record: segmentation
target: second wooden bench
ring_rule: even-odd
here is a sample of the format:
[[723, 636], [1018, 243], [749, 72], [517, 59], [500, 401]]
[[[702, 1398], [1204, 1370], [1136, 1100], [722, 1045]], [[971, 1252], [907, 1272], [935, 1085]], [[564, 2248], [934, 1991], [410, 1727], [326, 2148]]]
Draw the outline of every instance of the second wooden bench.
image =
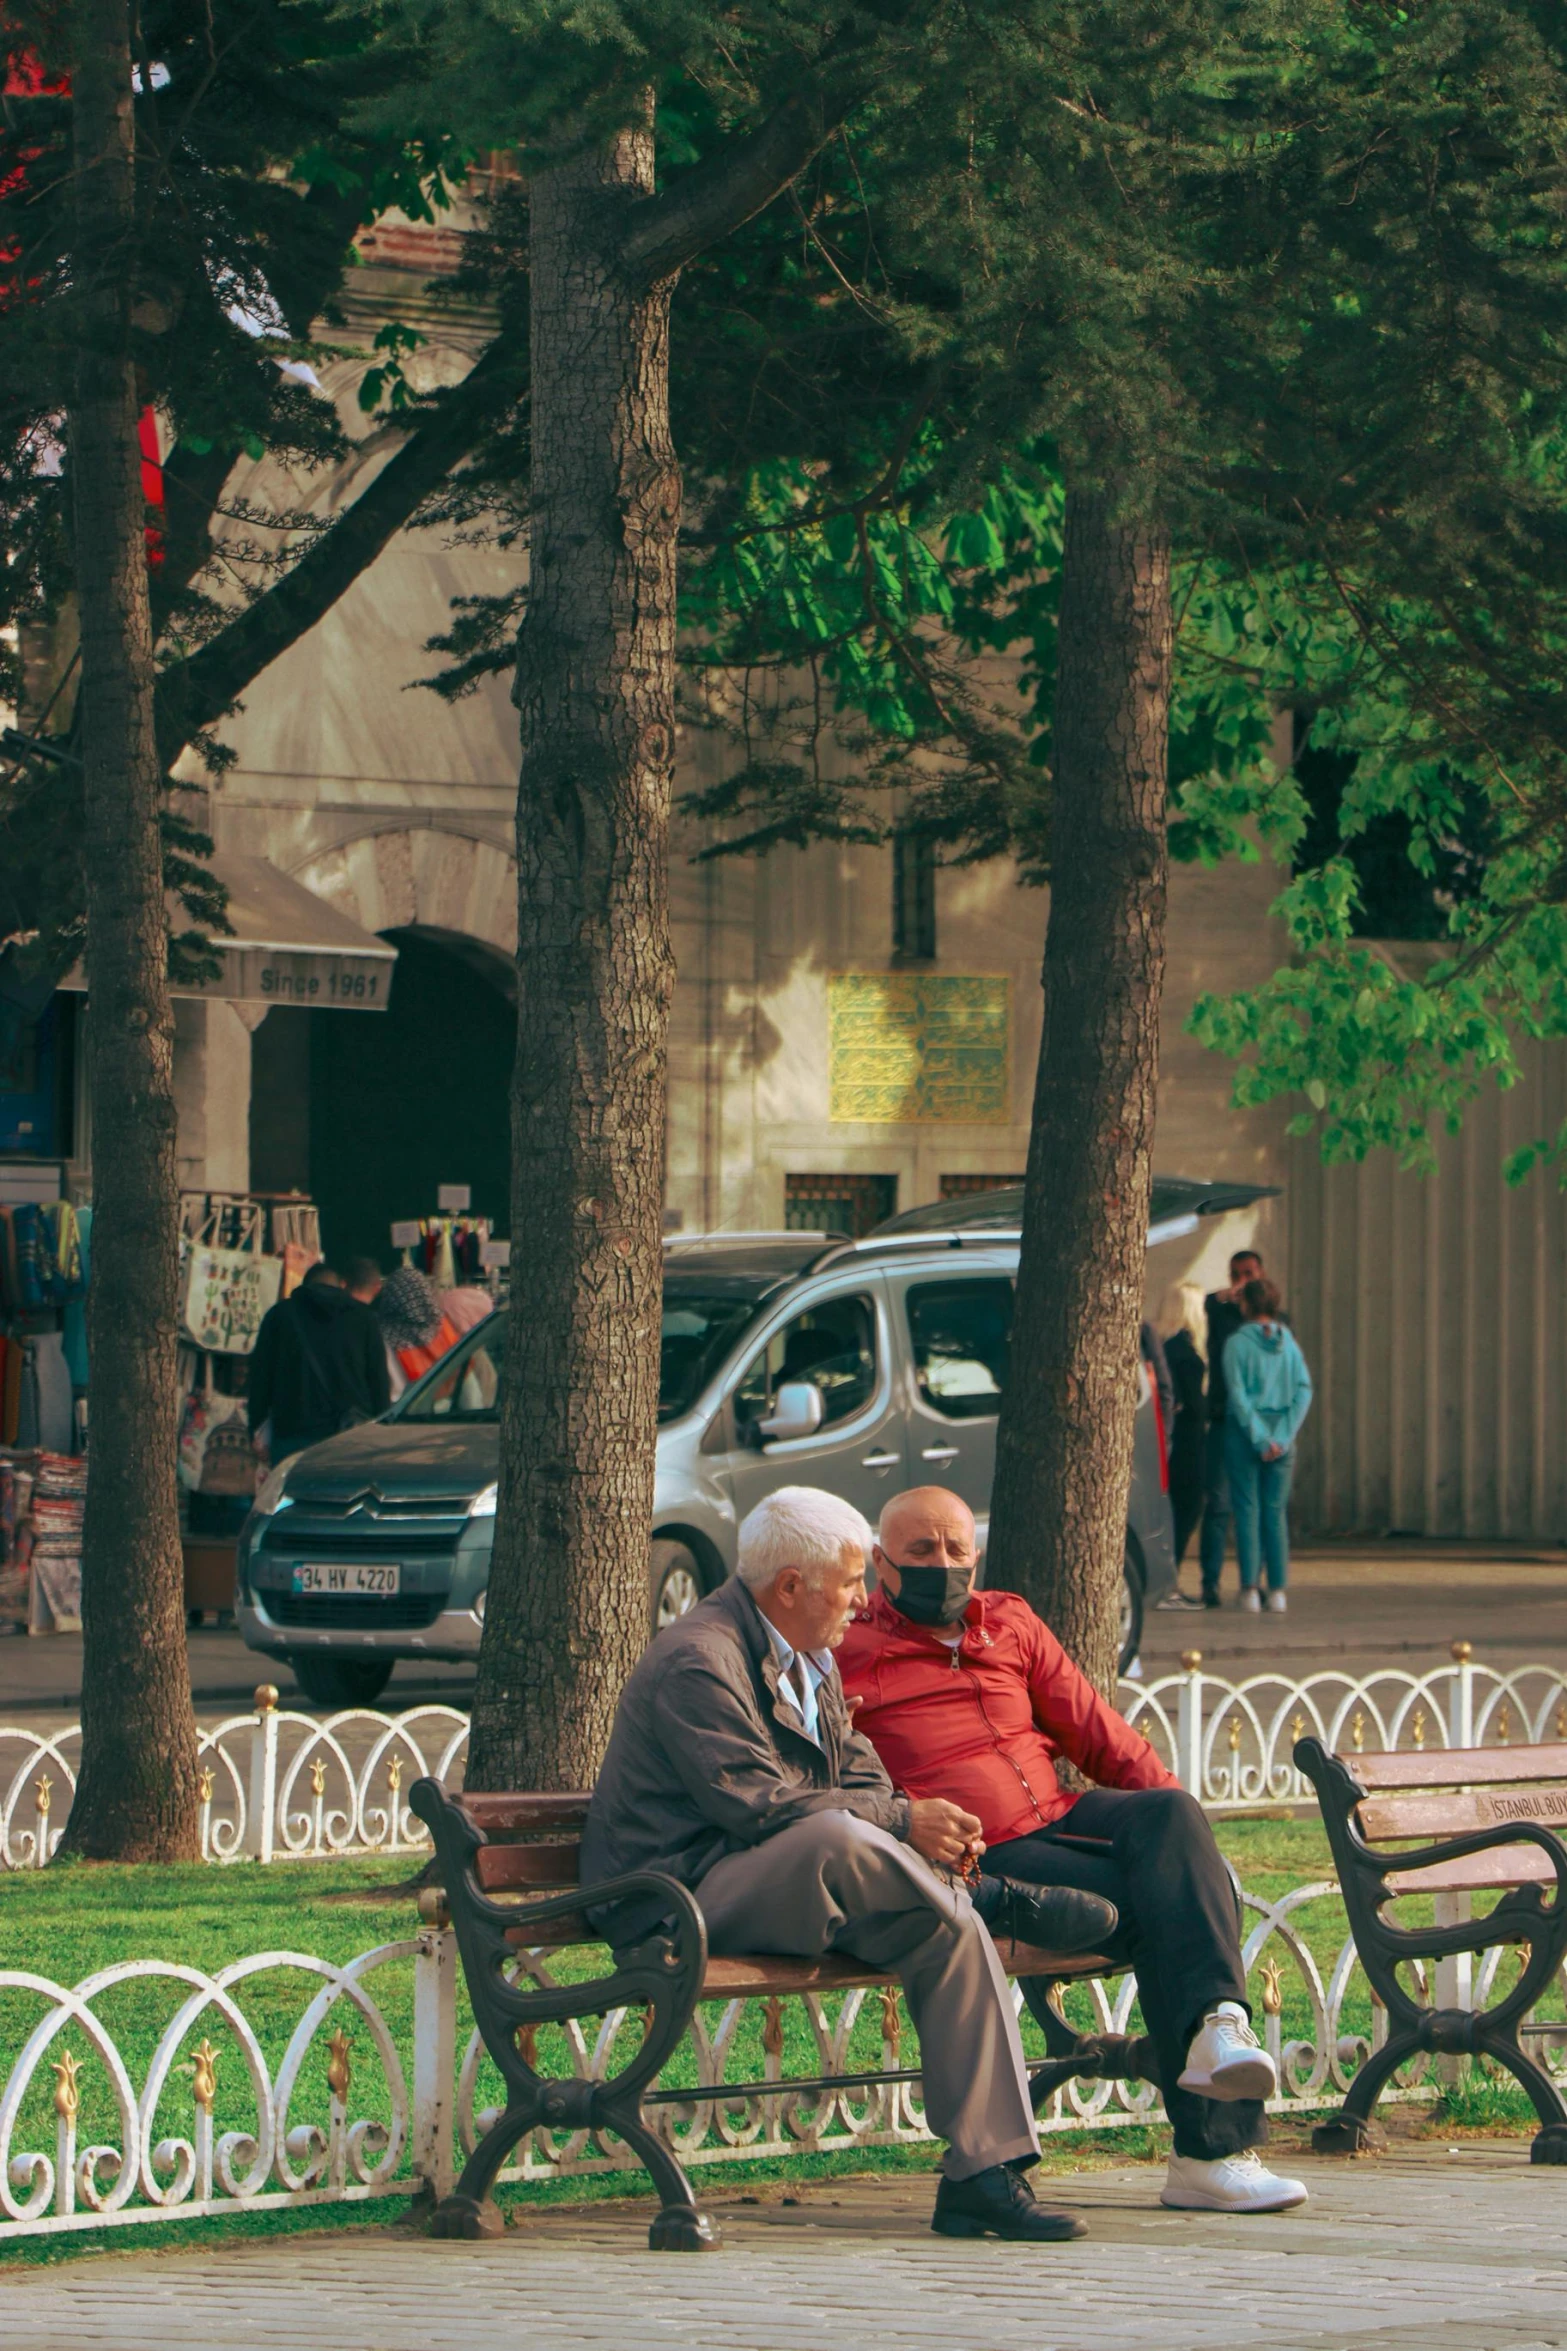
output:
[[[1567, 1848], [1556, 1828], [1567, 1827], [1567, 1744], [1338, 1757], [1310, 1737], [1294, 1748], [1294, 1762], [1316, 1790], [1358, 1953], [1373, 1993], [1388, 2011], [1388, 2038], [1363, 2064], [1338, 2115], [1313, 2133], [1313, 2146], [1321, 2153], [1373, 2152], [1387, 2142], [1372, 2118], [1379, 2097], [1397, 2068], [1420, 2053], [1489, 2055], [1513, 2074], [1529, 2095], [1541, 2123], [1530, 2149], [1534, 2163], [1567, 2165], [1567, 2105], [1553, 2077], [1520, 2046], [1519, 2027], [1552, 1985], [1567, 1948]], [[1501, 1946], [1523, 1946], [1527, 1956], [1514, 1986], [1488, 2009], [1440, 2008], [1415, 1999], [1399, 1980], [1398, 1968]], [[1386, 1912], [1403, 1895], [1466, 1895], [1495, 1890], [1503, 1896], [1485, 1917], [1402, 1925]]]

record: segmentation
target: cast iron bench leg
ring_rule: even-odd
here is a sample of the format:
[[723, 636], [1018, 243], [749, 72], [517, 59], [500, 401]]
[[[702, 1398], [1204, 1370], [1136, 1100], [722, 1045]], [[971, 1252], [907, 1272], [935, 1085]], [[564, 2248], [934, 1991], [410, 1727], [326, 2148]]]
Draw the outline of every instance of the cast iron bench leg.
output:
[[1542, 2125], [1531, 2144], [1531, 2163], [1543, 2165], [1567, 2166], [1567, 2109], [1557, 2084], [1546, 2070], [1525, 2054], [1512, 2032], [1486, 2033], [1484, 2017], [1477, 2019], [1477, 2050], [1488, 2054], [1507, 2067], [1528, 2094]]
[[472, 2240], [494, 2238], [504, 2234], [505, 2219], [489, 2194], [497, 2174], [519, 2139], [543, 2119], [536, 2099], [526, 2106], [509, 2108], [476, 2145], [454, 2190], [436, 2206], [428, 2230], [433, 2237]]
[[649, 2228], [649, 2248], [653, 2251], [701, 2252], [721, 2248], [722, 2233], [710, 2216], [696, 2205], [690, 2181], [672, 2151], [644, 2119], [638, 2099], [634, 2107], [603, 2110], [603, 2121], [630, 2145], [652, 2177], [662, 2205]]
[[[651, 2176], [662, 2205], [648, 2232], [651, 2251], [702, 2251], [720, 2248], [722, 2234], [709, 2215], [697, 2207], [690, 2183], [676, 2157], [643, 2118], [639, 2097], [620, 2103], [601, 2101], [597, 2124], [611, 2130], [631, 2147]], [[437, 2238], [484, 2239], [503, 2235], [506, 2223], [490, 2192], [497, 2174], [519, 2140], [530, 2130], [551, 2121], [549, 2087], [546, 2083], [539, 2094], [505, 2111], [474, 2149], [455, 2189], [435, 2207], [429, 2233]]]
[[1037, 1976], [1022, 1978], [1023, 2003], [1041, 2027], [1046, 2040], [1048, 2058], [1029, 2068], [1030, 2099], [1035, 2112], [1040, 2112], [1051, 2095], [1069, 2080], [1102, 2078], [1158, 2081], [1151, 2040], [1143, 2036], [1076, 2033], [1059, 2011], [1052, 1996], [1060, 1988], [1057, 1980]]
[[1384, 2152], [1388, 2144], [1385, 2132], [1373, 2118], [1373, 2111], [1384, 2087], [1397, 2068], [1419, 2052], [1419, 2043], [1411, 2033], [1392, 2039], [1366, 2059], [1354, 2081], [1340, 2111], [1327, 2122], [1312, 2129], [1312, 2151], [1324, 2155], [1354, 2156]]

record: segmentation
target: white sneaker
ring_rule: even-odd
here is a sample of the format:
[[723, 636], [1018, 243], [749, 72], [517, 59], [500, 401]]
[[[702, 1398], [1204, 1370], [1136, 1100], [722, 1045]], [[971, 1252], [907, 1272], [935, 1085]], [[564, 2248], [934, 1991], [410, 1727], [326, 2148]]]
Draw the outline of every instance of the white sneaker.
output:
[[1225, 2000], [1210, 2011], [1191, 2043], [1178, 2087], [1221, 2102], [1275, 2097], [1278, 2088], [1277, 2073], [1272, 2057], [1261, 2047], [1239, 2003]]
[[1261, 1611], [1261, 1597], [1259, 1592], [1254, 1586], [1242, 1589], [1239, 1597], [1238, 1606], [1245, 1611], [1255, 1613]]
[[1287, 1596], [1283, 1589], [1273, 1589], [1266, 1594], [1266, 1606], [1268, 1611], [1281, 1614], [1287, 1612]]
[[1171, 2154], [1160, 2202], [1165, 2206], [1179, 2209], [1250, 2213], [1283, 2211], [1306, 2203], [1309, 2194], [1304, 2182], [1271, 2173], [1254, 2150], [1248, 2150], [1215, 2160], [1207, 2161]]

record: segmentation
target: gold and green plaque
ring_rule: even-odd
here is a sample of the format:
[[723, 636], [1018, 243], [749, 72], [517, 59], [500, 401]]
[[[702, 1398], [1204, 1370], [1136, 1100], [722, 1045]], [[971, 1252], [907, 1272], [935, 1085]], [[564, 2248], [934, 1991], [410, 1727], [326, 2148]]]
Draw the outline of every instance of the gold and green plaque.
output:
[[829, 980], [830, 1115], [833, 1122], [979, 1124], [1004, 1122], [1009, 1118], [1010, 982], [1008, 978], [885, 972], [833, 974]]

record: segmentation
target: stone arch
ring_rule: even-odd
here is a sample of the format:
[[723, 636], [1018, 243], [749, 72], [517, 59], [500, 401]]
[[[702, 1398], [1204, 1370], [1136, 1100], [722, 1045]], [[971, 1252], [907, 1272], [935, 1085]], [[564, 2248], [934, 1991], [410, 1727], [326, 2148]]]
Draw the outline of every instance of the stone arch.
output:
[[515, 954], [517, 930], [516, 868], [514, 859], [494, 841], [429, 825], [393, 827], [370, 832], [315, 854], [293, 869], [293, 878], [371, 932], [406, 930], [463, 935], [480, 941], [509, 958]]

